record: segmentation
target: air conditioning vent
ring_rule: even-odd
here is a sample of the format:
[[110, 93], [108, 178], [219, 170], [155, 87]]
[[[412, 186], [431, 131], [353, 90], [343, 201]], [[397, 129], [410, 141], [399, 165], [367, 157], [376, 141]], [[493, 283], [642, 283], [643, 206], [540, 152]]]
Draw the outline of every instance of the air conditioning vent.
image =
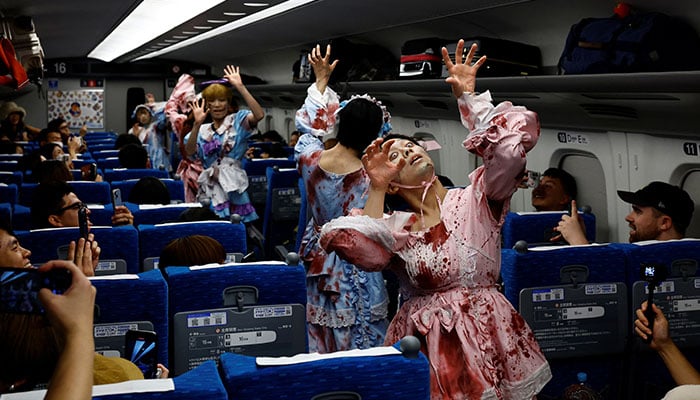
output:
[[629, 120], [636, 120], [638, 116], [637, 110], [631, 107], [607, 104], [581, 104], [580, 107], [592, 118], [624, 119]]

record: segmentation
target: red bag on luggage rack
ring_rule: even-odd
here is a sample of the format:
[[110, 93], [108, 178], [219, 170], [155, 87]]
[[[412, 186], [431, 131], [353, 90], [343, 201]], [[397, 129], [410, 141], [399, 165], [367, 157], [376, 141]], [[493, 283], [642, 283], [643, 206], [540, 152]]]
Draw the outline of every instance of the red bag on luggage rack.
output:
[[29, 83], [28, 77], [26, 72], [16, 57], [14, 48], [10, 40], [6, 38], [0, 38], [0, 76], [0, 86], [9, 86], [15, 89], [21, 89]]
[[422, 79], [439, 78], [442, 73], [442, 62], [441, 48], [450, 41], [449, 40], [437, 38], [425, 38], [421, 39], [415, 39], [407, 41], [402, 45], [399, 72], [399, 79]]
[[[518, 42], [501, 39], [482, 37], [464, 38], [465, 45], [464, 48], [465, 55], [473, 43], [478, 43], [478, 49], [474, 57], [473, 61], [477, 60], [483, 55], [487, 55], [487, 61], [479, 70], [479, 76], [484, 77], [524, 76], [541, 74], [541, 52], [539, 47]], [[445, 45], [450, 56], [453, 60], [456, 47], [456, 42]], [[447, 71], [443, 69], [442, 77], [448, 77]]]

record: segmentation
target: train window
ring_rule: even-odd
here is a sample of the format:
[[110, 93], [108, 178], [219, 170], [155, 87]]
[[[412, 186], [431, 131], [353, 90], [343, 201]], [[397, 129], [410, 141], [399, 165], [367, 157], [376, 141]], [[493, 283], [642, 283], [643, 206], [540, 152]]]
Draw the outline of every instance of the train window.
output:
[[693, 170], [688, 173], [683, 180], [681, 186], [690, 196], [695, 203], [695, 210], [690, 225], [687, 230], [686, 237], [696, 238], [700, 238], [700, 170]]
[[592, 155], [580, 154], [566, 155], [561, 159], [559, 167], [570, 173], [575, 177], [578, 190], [577, 203], [579, 208], [586, 206], [590, 206], [596, 218], [596, 237], [595, 241], [599, 243], [609, 242], [610, 238], [608, 223], [607, 197], [604, 172], [600, 161]]

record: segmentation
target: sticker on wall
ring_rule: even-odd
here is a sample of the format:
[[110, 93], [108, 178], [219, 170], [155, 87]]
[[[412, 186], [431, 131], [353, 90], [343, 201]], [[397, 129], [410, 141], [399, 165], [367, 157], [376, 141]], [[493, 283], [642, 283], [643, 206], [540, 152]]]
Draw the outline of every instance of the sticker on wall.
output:
[[83, 90], [65, 91], [55, 90], [53, 91], [48, 91], [48, 120], [50, 121], [56, 118], [62, 118], [66, 120], [71, 128], [79, 129], [84, 125], [91, 129], [104, 129], [104, 90]]

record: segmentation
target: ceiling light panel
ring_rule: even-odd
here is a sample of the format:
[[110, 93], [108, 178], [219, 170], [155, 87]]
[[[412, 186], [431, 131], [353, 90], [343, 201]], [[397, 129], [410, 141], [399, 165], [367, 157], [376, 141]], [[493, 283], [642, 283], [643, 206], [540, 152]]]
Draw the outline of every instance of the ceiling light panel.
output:
[[176, 27], [191, 19], [193, 15], [199, 15], [224, 2], [224, 0], [143, 0], [99, 45], [88, 54], [89, 58], [94, 58], [108, 62], [137, 49]]
[[[250, 12], [243, 17], [217, 27], [209, 31], [200, 33], [200, 34], [158, 51], [141, 56], [134, 55], [134, 61], [156, 57], [173, 51], [178, 49], [192, 45], [222, 34], [289, 11], [293, 9], [313, 2], [318, 0], [276, 0], [263, 3], [244, 3], [247, 4], [270, 4], [270, 6], [265, 8], [243, 8], [241, 3], [232, 1], [228, 1], [206, 13], [209, 18], [220, 18], [222, 14], [229, 15], [240, 12], [246, 14], [243, 10]], [[202, 19], [197, 23], [203, 23], [207, 19]], [[219, 12], [218, 16], [214, 15], [215, 10]], [[180, 29], [188, 29], [184, 27]]]

